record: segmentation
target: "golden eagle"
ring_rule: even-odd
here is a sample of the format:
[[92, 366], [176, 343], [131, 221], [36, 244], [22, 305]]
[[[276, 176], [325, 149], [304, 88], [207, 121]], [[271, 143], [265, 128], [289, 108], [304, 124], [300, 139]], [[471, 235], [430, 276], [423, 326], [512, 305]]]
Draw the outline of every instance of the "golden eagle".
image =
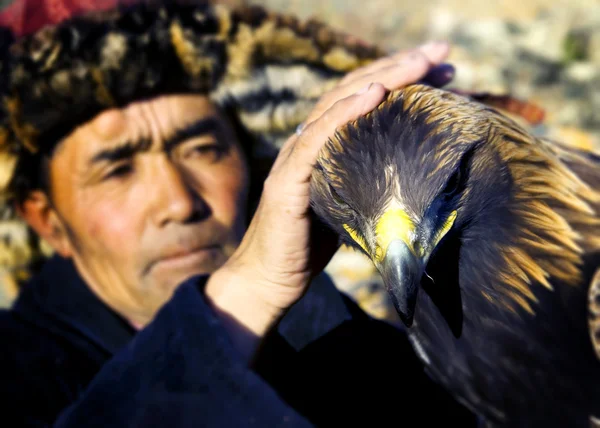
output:
[[[492, 107], [460, 94], [419, 84], [393, 92], [372, 112], [340, 129], [322, 148], [311, 182], [311, 205], [318, 218], [339, 234], [342, 241], [367, 255], [379, 271], [415, 349], [432, 376], [491, 426], [551, 427], [589, 427], [600, 415], [600, 284], [600, 196], [600, 157], [533, 136], [517, 122]], [[393, 370], [403, 370], [382, 355], [381, 360]]]

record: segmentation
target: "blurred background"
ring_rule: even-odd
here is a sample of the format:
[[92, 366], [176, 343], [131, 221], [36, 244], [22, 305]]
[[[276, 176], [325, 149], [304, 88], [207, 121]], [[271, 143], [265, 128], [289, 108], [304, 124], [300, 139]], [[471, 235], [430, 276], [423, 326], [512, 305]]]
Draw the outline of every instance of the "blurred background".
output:
[[[230, 4], [260, 4], [276, 11], [295, 15], [302, 19], [316, 18], [366, 41], [379, 44], [390, 51], [412, 47], [432, 39], [444, 39], [453, 43], [449, 61], [457, 68], [456, 78], [449, 87], [465, 90], [508, 93], [515, 97], [534, 102], [546, 111], [544, 124], [530, 128], [533, 133], [553, 138], [578, 147], [591, 150], [600, 150], [600, 0], [510, 0], [496, 1], [464, 0], [285, 0], [247, 1], [225, 0]], [[343, 247], [326, 268], [340, 289], [347, 293], [372, 315], [396, 324], [398, 320], [371, 262], [359, 253]], [[7, 306], [14, 297], [15, 290], [3, 290], [0, 286], [0, 306]], [[8, 6], [13, 0], [0, 0], [0, 11]]]

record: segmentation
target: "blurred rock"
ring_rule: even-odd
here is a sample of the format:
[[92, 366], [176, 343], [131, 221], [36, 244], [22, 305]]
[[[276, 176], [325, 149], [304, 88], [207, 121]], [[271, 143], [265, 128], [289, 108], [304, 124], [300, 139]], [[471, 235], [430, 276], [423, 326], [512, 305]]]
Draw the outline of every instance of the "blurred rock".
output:
[[564, 75], [567, 83], [572, 83], [580, 85], [588, 85], [598, 78], [600, 70], [592, 62], [586, 61], [579, 61], [571, 64], [565, 71]]
[[437, 40], [449, 40], [459, 27], [460, 23], [460, 18], [453, 12], [447, 9], [440, 9], [436, 8], [431, 11], [431, 15], [427, 24], [426, 32], [429, 38]]
[[564, 127], [555, 127], [549, 131], [547, 137], [564, 143], [570, 146], [589, 151], [594, 150], [594, 147], [598, 147], [598, 136], [581, 130], [580, 128], [566, 126]]
[[368, 313], [376, 318], [383, 319], [392, 323], [399, 323], [400, 320], [389, 298], [379, 274], [375, 268], [371, 260], [363, 254], [348, 247], [344, 246], [335, 254], [325, 270], [334, 280], [337, 287], [343, 292], [352, 298]]
[[596, 67], [600, 68], [600, 28], [591, 34], [588, 47], [589, 51], [589, 59]]
[[563, 61], [565, 54], [564, 44], [570, 29], [570, 21], [569, 17], [559, 14], [552, 14], [540, 20], [533, 21], [530, 25], [526, 26], [526, 30], [516, 38], [515, 42], [519, 49], [530, 57], [538, 58], [545, 63], [552, 64], [557, 64]]
[[12, 304], [16, 298], [18, 293], [19, 288], [15, 280], [11, 275], [5, 274], [0, 274], [0, 308], [9, 308]]
[[499, 19], [485, 19], [487, 20], [476, 21], [469, 25], [458, 25], [452, 36], [453, 42], [468, 50], [473, 57], [494, 57], [496, 56], [507, 57], [513, 56], [516, 46], [512, 39], [510, 31], [507, 23]]

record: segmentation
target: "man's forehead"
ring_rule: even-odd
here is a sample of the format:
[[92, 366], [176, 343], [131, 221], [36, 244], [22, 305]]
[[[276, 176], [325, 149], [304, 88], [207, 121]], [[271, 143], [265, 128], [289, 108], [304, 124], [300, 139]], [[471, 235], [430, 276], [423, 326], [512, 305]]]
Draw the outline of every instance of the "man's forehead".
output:
[[[125, 143], [129, 141], [151, 140], [157, 137], [156, 132], [160, 132], [160, 138], [168, 138], [182, 128], [204, 119], [210, 118], [217, 120], [222, 118], [217, 108], [206, 96], [198, 95], [168, 95], [149, 99], [132, 103], [124, 107], [107, 109], [79, 127], [70, 135], [66, 139], [77, 143], [75, 150], [78, 156], [84, 156], [91, 155], [100, 149]], [[76, 146], [67, 142], [67, 146]], [[81, 144], [84, 139], [86, 144]]]
[[146, 126], [152, 125], [152, 121], [161, 121], [163, 125], [175, 127], [184, 124], [188, 124], [198, 120], [205, 116], [214, 116], [218, 114], [215, 106], [206, 96], [198, 95], [172, 95], [158, 97], [132, 103], [124, 107], [105, 110], [89, 122], [90, 130], [99, 137], [109, 140], [119, 136], [133, 126], [143, 129]]

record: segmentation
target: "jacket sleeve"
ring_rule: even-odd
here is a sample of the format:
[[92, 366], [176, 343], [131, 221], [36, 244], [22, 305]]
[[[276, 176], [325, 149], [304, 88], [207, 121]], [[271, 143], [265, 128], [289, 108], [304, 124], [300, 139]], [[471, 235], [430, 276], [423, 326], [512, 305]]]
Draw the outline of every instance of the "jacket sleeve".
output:
[[[288, 339], [279, 335], [265, 342], [256, 371], [271, 385], [296, 409], [302, 409], [302, 414], [318, 427], [352, 426], [367, 427], [417, 426], [422, 427], [437, 427], [455, 425], [464, 428], [478, 426], [478, 418], [425, 373], [423, 365], [414, 351], [405, 332], [396, 326], [369, 316], [352, 300], [346, 296], [342, 296], [350, 317], [315, 340], [310, 341], [300, 348], [294, 347], [297, 353], [290, 363], [280, 365], [281, 353], [277, 341], [291, 344]], [[301, 324], [303, 320], [294, 320], [293, 325]]]
[[230, 342], [226, 331], [206, 303], [196, 278], [181, 285], [173, 297], [159, 312], [153, 321], [135, 336], [133, 341], [106, 363], [80, 399], [62, 413], [55, 424], [57, 428], [84, 427], [142, 427], [153, 426], [178, 427], [280, 427], [307, 427], [311, 425], [283, 401], [272, 388], [246, 365]]

